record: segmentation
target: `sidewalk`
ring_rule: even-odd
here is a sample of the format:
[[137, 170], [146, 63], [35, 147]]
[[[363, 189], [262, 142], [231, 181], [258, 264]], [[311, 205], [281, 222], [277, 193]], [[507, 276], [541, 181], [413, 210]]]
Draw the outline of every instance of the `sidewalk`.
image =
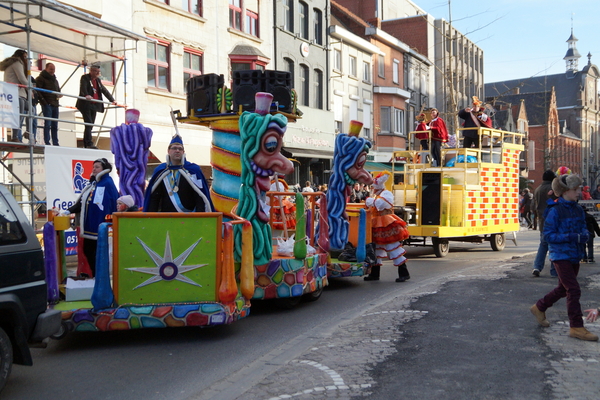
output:
[[[568, 321], [564, 299], [547, 311], [550, 328], [539, 327], [529, 310], [530, 305], [556, 285], [556, 278], [550, 278], [548, 265], [538, 279], [530, 276], [534, 254], [529, 254], [504, 264], [482, 265], [440, 279], [424, 282], [354, 318], [325, 336], [315, 339], [316, 344], [291, 361], [270, 361], [277, 366], [258, 384], [254, 383], [237, 399], [347, 399], [359, 397], [374, 399], [541, 399], [555, 398], [596, 399], [600, 396], [600, 343], [586, 342], [568, 337]], [[582, 309], [600, 306], [600, 264], [582, 264], [579, 280], [582, 288]], [[600, 323], [586, 324], [590, 331], [600, 334]], [[209, 392], [200, 397], [210, 398]]]

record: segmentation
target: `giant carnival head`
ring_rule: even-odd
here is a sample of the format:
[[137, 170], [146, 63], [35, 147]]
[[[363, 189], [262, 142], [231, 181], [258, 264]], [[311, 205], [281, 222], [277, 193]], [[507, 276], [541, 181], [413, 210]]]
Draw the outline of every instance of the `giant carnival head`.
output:
[[358, 121], [351, 121], [349, 134], [340, 134], [336, 137], [334, 153], [332, 173], [330, 177], [327, 195], [327, 208], [328, 212], [330, 241], [332, 248], [343, 249], [348, 239], [348, 218], [345, 210], [348, 197], [351, 193], [352, 187], [355, 183], [372, 184], [372, 178], [369, 172], [364, 169], [368, 153], [372, 145], [367, 139], [358, 137], [363, 124]]
[[270, 190], [270, 177], [275, 174], [284, 175], [291, 173], [294, 169], [293, 164], [281, 154], [284, 134], [287, 128], [287, 118], [280, 114], [272, 115], [268, 113], [269, 107], [258, 107], [262, 100], [270, 104], [271, 95], [267, 93], [256, 93], [257, 113], [244, 112], [240, 117], [239, 121], [241, 144], [241, 184], [237, 214], [251, 222], [253, 226], [253, 236], [255, 263], [257, 265], [263, 264], [269, 261], [271, 257], [271, 232], [269, 222], [268, 208], [266, 204], [266, 192]]

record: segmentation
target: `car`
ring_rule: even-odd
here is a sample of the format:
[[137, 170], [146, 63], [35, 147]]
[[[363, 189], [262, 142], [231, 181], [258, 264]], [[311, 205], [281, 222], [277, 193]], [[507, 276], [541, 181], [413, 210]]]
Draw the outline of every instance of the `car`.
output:
[[0, 392], [4, 387], [12, 369], [12, 364], [32, 365], [33, 363], [29, 346], [41, 343], [49, 337], [57, 333], [61, 327], [61, 311], [49, 309], [47, 299], [47, 286], [43, 251], [32, 226], [14, 198], [4, 185], [0, 185]]

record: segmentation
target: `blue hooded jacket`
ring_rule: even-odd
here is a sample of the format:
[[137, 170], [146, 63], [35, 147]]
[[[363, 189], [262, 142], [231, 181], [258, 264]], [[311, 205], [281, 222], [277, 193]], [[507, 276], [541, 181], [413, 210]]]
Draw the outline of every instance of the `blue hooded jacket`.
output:
[[590, 236], [586, 225], [584, 209], [574, 201], [568, 201], [561, 197], [556, 201], [548, 200], [544, 230], [544, 236], [549, 245], [550, 260], [554, 261], [567, 260], [577, 264], [584, 257], [584, 246]]

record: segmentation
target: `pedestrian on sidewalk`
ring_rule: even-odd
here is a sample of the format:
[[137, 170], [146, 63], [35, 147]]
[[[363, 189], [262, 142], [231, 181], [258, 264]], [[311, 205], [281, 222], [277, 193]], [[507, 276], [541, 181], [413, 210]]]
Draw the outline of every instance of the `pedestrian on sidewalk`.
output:
[[553, 262], [558, 273], [558, 286], [536, 302], [530, 309], [540, 326], [546, 327], [550, 325], [544, 312], [562, 298], [567, 297], [567, 309], [570, 325], [569, 336], [583, 340], [592, 341], [598, 341], [598, 336], [588, 331], [583, 325], [583, 315], [580, 303], [581, 290], [577, 278], [581, 259], [583, 255], [583, 246], [588, 240], [589, 235], [585, 221], [585, 212], [577, 202], [580, 195], [582, 180], [578, 175], [570, 174], [555, 178], [552, 183], [552, 188], [555, 194], [559, 197], [556, 203], [549, 204], [544, 227], [544, 234], [549, 246], [550, 258]]
[[[538, 278], [542, 270], [543, 270], [548, 250], [548, 244], [544, 237], [544, 224], [546, 207], [549, 199], [553, 200], [557, 199], [552, 190], [552, 181], [556, 178], [556, 174], [551, 169], [544, 172], [542, 179], [543, 179], [543, 183], [534, 191], [534, 201], [537, 213], [538, 225], [540, 232], [540, 242], [534, 264], [532, 275]], [[558, 276], [553, 264], [551, 263], [550, 275], [554, 277]]]
[[585, 211], [586, 225], [589, 232], [589, 238], [584, 249], [584, 257], [582, 262], [587, 263], [595, 263], [594, 256], [594, 251], [593, 247], [595, 234], [598, 234], [600, 237], [600, 228], [594, 216]]

